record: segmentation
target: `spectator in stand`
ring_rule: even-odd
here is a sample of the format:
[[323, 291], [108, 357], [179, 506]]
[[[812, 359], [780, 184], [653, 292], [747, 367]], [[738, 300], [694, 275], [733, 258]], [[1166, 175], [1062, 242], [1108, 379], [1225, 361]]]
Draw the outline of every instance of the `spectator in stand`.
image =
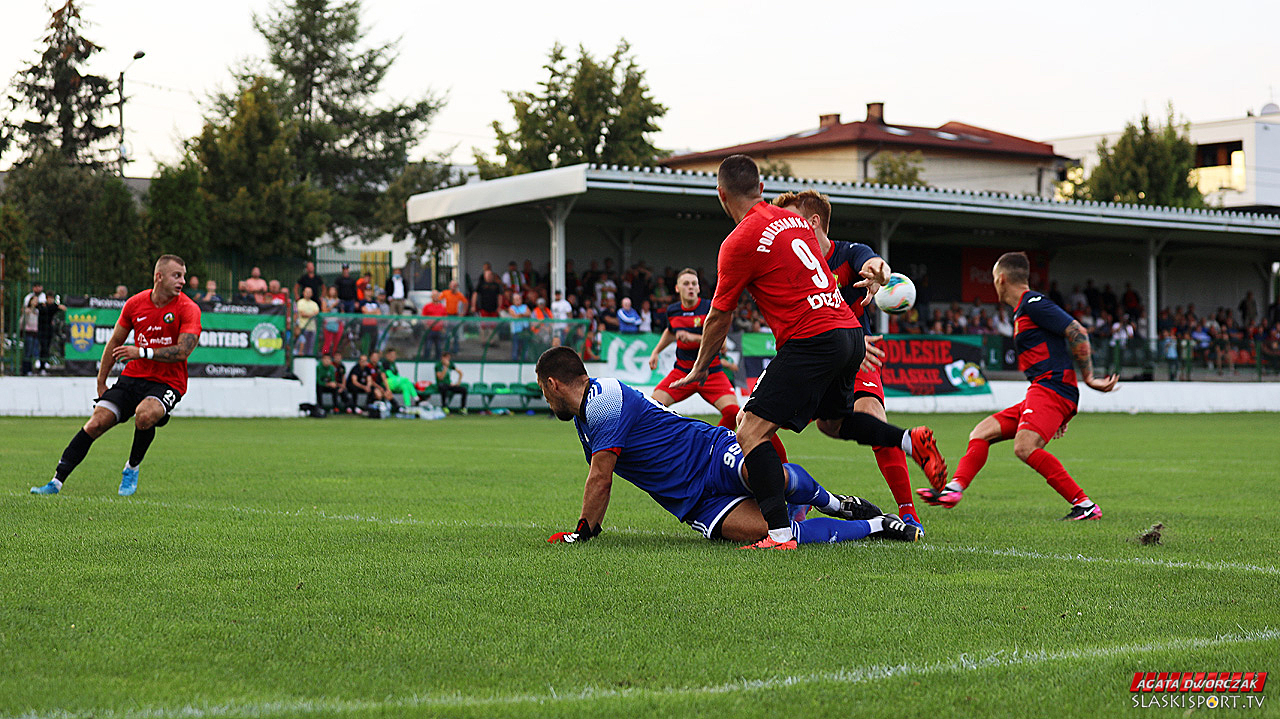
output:
[[237, 285], [237, 292], [232, 301], [235, 305], [252, 305], [256, 304], [256, 299], [254, 295], [249, 292], [246, 280], [240, 280]]
[[616, 310], [618, 287], [611, 270], [606, 270], [599, 281], [595, 284], [595, 291], [597, 303], [602, 307], [608, 307], [608, 303], [611, 299]]
[[223, 301], [217, 290], [217, 285], [216, 280], [210, 279], [206, 281], [205, 292], [197, 298], [197, 301], [210, 304], [220, 303]]
[[585, 362], [597, 359], [593, 349], [597, 344], [596, 339], [599, 328], [599, 320], [597, 310], [591, 297], [587, 296], [583, 298], [578, 314], [578, 318], [589, 321], [586, 325], [580, 328], [583, 345], [582, 356]]
[[1132, 286], [1131, 282], [1125, 282], [1125, 290], [1121, 297], [1122, 313], [1127, 315], [1131, 319], [1139, 317], [1142, 307], [1140, 296]]
[[1079, 285], [1074, 285], [1071, 294], [1068, 299], [1068, 307], [1088, 306], [1088, 299], [1081, 289]]
[[284, 290], [280, 282], [273, 278], [269, 283], [265, 303], [261, 302], [259, 304], [280, 305], [287, 305], [289, 300], [288, 294]]
[[1088, 279], [1083, 292], [1086, 298], [1086, 302], [1090, 310], [1091, 315], [1095, 318], [1099, 317], [1102, 311], [1102, 305], [1101, 294], [1094, 284], [1092, 279]]
[[40, 368], [40, 347], [39, 330], [40, 306], [39, 295], [29, 294], [26, 305], [22, 309], [21, 325], [23, 334], [23, 355], [21, 371], [23, 375], [30, 375]]
[[1007, 305], [1001, 304], [996, 315], [992, 321], [992, 328], [994, 332], [1006, 337], [1013, 337], [1013, 327], [1007, 315]]
[[312, 288], [312, 298], [317, 301], [325, 296], [325, 284], [322, 278], [317, 275], [315, 271], [315, 263], [311, 261], [307, 261], [304, 266], [304, 272], [300, 276], [295, 283], [294, 292], [295, 299], [301, 299], [303, 292], [303, 288], [308, 287]]
[[1257, 317], [1258, 310], [1258, 306], [1252, 291], [1249, 290], [1238, 306], [1242, 322], [1247, 325], [1253, 323]]
[[363, 304], [372, 301], [376, 301], [376, 296], [373, 290], [372, 273], [367, 271], [356, 281], [356, 297], [358, 302]]
[[[468, 388], [461, 381], [463, 377], [463, 372], [453, 364], [451, 353], [445, 351], [435, 366], [435, 375], [436, 387], [441, 396], [441, 405], [447, 409], [452, 394], [461, 395], [460, 410], [465, 415], [467, 411], [467, 404]], [[453, 382], [452, 373], [457, 374], [457, 383]]]
[[313, 351], [317, 324], [316, 316], [320, 313], [320, 308], [313, 298], [312, 287], [309, 285], [302, 288], [302, 296], [295, 305], [295, 322], [298, 334], [297, 352], [304, 356], [311, 355]]
[[[512, 341], [511, 358], [514, 362], [524, 361], [524, 355], [528, 340], [528, 322], [511, 322], [510, 327]], [[532, 313], [528, 305], [524, 303], [523, 298], [519, 291], [512, 293], [511, 305], [507, 309], [507, 316], [513, 318], [526, 318], [531, 317]]]
[[372, 352], [378, 349], [379, 322], [375, 315], [382, 314], [375, 299], [362, 303], [360, 311], [365, 317], [360, 320], [360, 331], [357, 343], [361, 352]]
[[28, 306], [29, 302], [32, 297], [36, 297], [38, 304], [44, 304], [47, 300], [42, 283], [38, 282], [34, 282], [32, 285], [32, 291], [26, 294], [22, 299], [21, 306], [24, 307]]
[[383, 315], [387, 315], [392, 314], [387, 295], [384, 290], [378, 289], [375, 294], [375, 299], [378, 309], [378, 314]]
[[527, 291], [535, 287], [539, 284], [540, 278], [533, 266], [532, 260], [526, 259], [519, 274], [521, 289]]
[[[322, 331], [323, 335], [322, 354], [337, 353], [341, 338], [342, 322], [338, 317], [326, 316], [323, 321]], [[326, 315], [341, 312], [341, 301], [338, 296], [338, 289], [336, 285], [327, 287], [326, 293], [321, 302], [321, 309]]]
[[[500, 300], [502, 293], [502, 285], [491, 269], [486, 269], [483, 273], [481, 279], [477, 284], [471, 298], [470, 305], [480, 317], [495, 318], [499, 316]], [[481, 323], [480, 328], [483, 342], [493, 346], [497, 330], [496, 323]]]
[[619, 323], [617, 315], [617, 306], [616, 299], [610, 297], [603, 302], [603, 306], [597, 313], [597, 319], [599, 324], [600, 330], [608, 332], [619, 332]]
[[317, 370], [316, 380], [317, 404], [323, 406], [323, 398], [327, 395], [331, 397], [334, 408], [338, 411], [346, 411], [349, 406], [348, 395], [344, 388], [343, 366], [340, 355], [333, 353], [333, 355], [325, 354], [321, 355], [321, 363]]
[[462, 316], [468, 313], [467, 307], [468, 303], [464, 294], [459, 291], [459, 284], [457, 280], [451, 280], [447, 289], [440, 293], [439, 298], [445, 308], [447, 316]]
[[640, 318], [639, 332], [644, 333], [649, 333], [653, 332], [653, 327], [652, 323], [653, 317], [650, 300], [646, 299], [641, 304], [639, 312]]
[[386, 281], [384, 289], [389, 306], [390, 314], [399, 315], [404, 314], [405, 305], [408, 295], [408, 290], [401, 268], [394, 268], [391, 275]]
[[[182, 292], [194, 301], [200, 296], [200, 281], [197, 275], [191, 275], [186, 278], [186, 283]], [[124, 285], [118, 285], [116, 289], [116, 294], [112, 297], [117, 297], [125, 299], [129, 297], [128, 288]]]
[[1169, 381], [1176, 381], [1179, 373], [1180, 359], [1179, 361], [1178, 341], [1172, 329], [1166, 329], [1162, 334], [1160, 350], [1161, 354], [1167, 365], [1169, 376]]
[[1052, 281], [1050, 284], [1050, 288], [1048, 293], [1049, 299], [1060, 307], [1066, 307], [1065, 299], [1058, 287], [1057, 281]]
[[265, 304], [268, 302], [266, 295], [268, 288], [267, 282], [262, 278], [260, 268], [255, 266], [251, 270], [251, 274], [249, 278], [244, 281], [246, 290], [250, 293], [254, 295], [254, 302], [258, 304]]
[[59, 313], [64, 312], [67, 308], [59, 302], [59, 298], [52, 294], [45, 294], [45, 303], [38, 306], [38, 324], [37, 328], [40, 350], [41, 374], [48, 374], [48, 370], [51, 364], [53, 340]]
[[616, 313], [616, 317], [618, 324], [618, 331], [623, 334], [634, 334], [639, 332], [641, 320], [640, 313], [633, 308], [631, 297], [622, 297], [622, 305]]
[[1103, 311], [1113, 317], [1119, 317], [1119, 298], [1113, 290], [1110, 284], [1105, 284], [1100, 297]]
[[529, 353], [529, 357], [537, 357], [552, 344], [552, 326], [549, 322], [552, 318], [552, 314], [544, 297], [536, 297], [532, 311], [530, 328], [533, 351]]
[[1268, 336], [1262, 343], [1260, 349], [1260, 354], [1261, 360], [1265, 369], [1271, 371], [1280, 372], [1280, 325], [1274, 325]]
[[[426, 330], [427, 334], [424, 358], [429, 360], [441, 356], [446, 347], [444, 341], [446, 328], [444, 321], [436, 321], [427, 323]], [[448, 315], [448, 311], [442, 299], [442, 293], [438, 290], [432, 292], [430, 301], [423, 304], [421, 316], [434, 317], [444, 317]]]
[[[116, 287], [115, 291], [111, 297], [113, 299], [127, 300], [130, 297], [127, 286], [121, 284]], [[193, 288], [195, 285], [189, 282]]]
[[[580, 281], [576, 273], [574, 261], [570, 259], [565, 262], [565, 275], [564, 279], [565, 289], [564, 291], [566, 295], [580, 295]], [[552, 306], [553, 312], [555, 311], [554, 300]]]
[[521, 290], [521, 280], [519, 270], [516, 262], [512, 259], [508, 264], [507, 268], [501, 275], [501, 281], [504, 291], [513, 292], [517, 292]]
[[357, 283], [355, 278], [351, 277], [350, 269], [348, 264], [341, 264], [341, 272], [334, 285], [336, 289], [342, 313], [355, 313], [359, 311], [358, 306]]
[[[572, 316], [573, 307], [570, 301], [564, 299], [563, 294], [560, 290], [556, 290], [550, 308], [552, 317], [557, 320], [568, 320]], [[559, 346], [566, 341], [566, 335], [569, 325], [561, 323], [552, 325], [552, 334], [551, 342], [552, 346]]]

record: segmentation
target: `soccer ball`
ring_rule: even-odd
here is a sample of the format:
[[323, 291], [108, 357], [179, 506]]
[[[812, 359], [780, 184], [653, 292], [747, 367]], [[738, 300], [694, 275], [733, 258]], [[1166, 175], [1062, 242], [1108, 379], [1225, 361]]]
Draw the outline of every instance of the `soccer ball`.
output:
[[875, 304], [882, 310], [891, 314], [898, 314], [905, 313], [913, 307], [916, 299], [916, 288], [913, 282], [903, 274], [897, 273], [891, 273], [888, 284], [882, 287], [874, 296]]

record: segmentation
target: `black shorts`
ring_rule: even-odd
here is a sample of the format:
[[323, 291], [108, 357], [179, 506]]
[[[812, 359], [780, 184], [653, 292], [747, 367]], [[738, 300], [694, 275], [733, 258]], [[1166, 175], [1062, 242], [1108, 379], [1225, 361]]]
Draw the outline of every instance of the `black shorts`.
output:
[[165, 384], [135, 377], [121, 376], [98, 400], [98, 406], [102, 406], [112, 411], [116, 416], [118, 422], [122, 423], [134, 416], [137, 407], [146, 397], [155, 397], [165, 409], [165, 416], [157, 423], [157, 427], [167, 424], [171, 412], [183, 396], [175, 390]]
[[760, 376], [744, 410], [783, 427], [799, 432], [813, 419], [837, 419], [847, 415], [852, 405], [853, 382], [865, 355], [864, 331], [860, 328], [830, 330], [810, 338], [788, 340]]

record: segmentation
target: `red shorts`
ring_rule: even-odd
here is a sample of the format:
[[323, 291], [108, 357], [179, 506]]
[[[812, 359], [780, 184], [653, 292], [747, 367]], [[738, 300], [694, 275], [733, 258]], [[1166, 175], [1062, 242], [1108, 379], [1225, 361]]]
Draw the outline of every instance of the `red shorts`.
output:
[[713, 405], [720, 398], [726, 395], [734, 395], [736, 404], [736, 397], [733, 387], [722, 370], [713, 372], [702, 383], [686, 385], [672, 389], [670, 384], [686, 376], [687, 372], [679, 368], [674, 368], [655, 389], [663, 391], [672, 396], [674, 402], [680, 402], [696, 393], [709, 403]]
[[1047, 442], [1051, 441], [1059, 429], [1064, 428], [1077, 411], [1077, 404], [1046, 388], [1034, 384], [1029, 387], [1023, 402], [992, 415], [1000, 425], [1003, 438], [1012, 438], [1019, 430], [1028, 429], [1033, 430]]
[[854, 403], [861, 396], [873, 396], [884, 406], [884, 391], [880, 368], [875, 368], [870, 371], [859, 370], [855, 377], [852, 390]]

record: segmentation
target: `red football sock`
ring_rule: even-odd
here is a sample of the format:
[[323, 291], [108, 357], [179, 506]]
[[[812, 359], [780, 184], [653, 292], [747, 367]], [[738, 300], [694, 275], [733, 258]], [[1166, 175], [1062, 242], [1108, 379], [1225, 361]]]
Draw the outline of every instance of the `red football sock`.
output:
[[1089, 498], [1070, 476], [1057, 458], [1043, 449], [1035, 449], [1026, 460], [1027, 464], [1044, 476], [1048, 484], [1064, 498], [1073, 505]]
[[966, 489], [976, 475], [987, 462], [990, 443], [982, 439], [970, 439], [966, 453], [959, 461], [953, 480], [961, 485], [962, 489]]
[[721, 420], [717, 426], [725, 427], [731, 430], [736, 429], [736, 417], [741, 408], [736, 404], [731, 404], [720, 410], [721, 416]]
[[776, 432], [770, 437], [770, 441], [778, 455], [783, 463], [787, 462], [786, 450]]
[[878, 465], [898, 505], [899, 514], [906, 512], [916, 515], [913, 502], [913, 493], [910, 484], [910, 477], [905, 452], [899, 447], [875, 447], [874, 451]]

